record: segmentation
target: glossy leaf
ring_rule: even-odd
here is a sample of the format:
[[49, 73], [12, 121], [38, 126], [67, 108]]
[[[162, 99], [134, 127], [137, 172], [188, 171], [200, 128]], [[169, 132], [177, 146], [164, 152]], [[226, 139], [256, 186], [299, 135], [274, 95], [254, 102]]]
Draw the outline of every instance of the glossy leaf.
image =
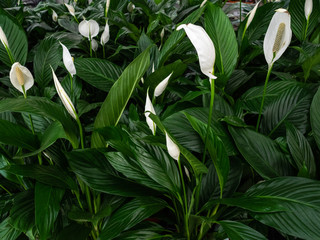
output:
[[320, 101], [320, 89], [319, 87], [316, 93], [313, 98], [310, 109], [310, 121], [313, 133], [313, 135], [316, 141], [318, 148], [320, 148], [320, 111], [319, 107]]
[[21, 235], [21, 231], [18, 230], [13, 227], [10, 223], [10, 219], [9, 217], [5, 219], [0, 223], [0, 238], [2, 239], [11, 240], [15, 240]]

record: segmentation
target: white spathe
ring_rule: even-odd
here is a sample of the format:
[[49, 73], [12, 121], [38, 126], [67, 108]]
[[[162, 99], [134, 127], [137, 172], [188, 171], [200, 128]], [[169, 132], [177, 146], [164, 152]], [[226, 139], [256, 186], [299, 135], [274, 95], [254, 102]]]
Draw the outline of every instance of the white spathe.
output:
[[312, 12], [313, 8], [313, 0], [306, 0], [305, 3], [304, 10], [306, 19], [308, 20], [308, 19]]
[[62, 87], [59, 81], [54, 72], [53, 68], [50, 66], [52, 71], [54, 82], [55, 87], [58, 94], [63, 104], [70, 115], [75, 119], [77, 119], [75, 108], [71, 100], [65, 91]]
[[104, 45], [109, 41], [110, 37], [109, 26], [107, 22], [104, 29], [104, 30], [101, 36], [101, 42], [100, 40], [101, 45]]
[[10, 47], [9, 46], [7, 38], [1, 26], [0, 28], [0, 39], [2, 43], [5, 47], [6, 48]]
[[254, 17], [258, 7], [261, 1], [261, 0], [255, 5], [255, 7], [249, 12], [248, 16], [249, 14], [248, 19], [246, 25], [247, 29], [248, 28], [252, 21]]
[[91, 43], [92, 45], [92, 49], [93, 51], [97, 51], [98, 47], [98, 42], [94, 39], [93, 38]]
[[152, 114], [156, 115], [155, 110], [149, 97], [148, 90], [147, 91], [145, 107], [145, 113], [146, 121], [149, 127], [153, 134], [154, 135], [155, 135], [156, 129], [156, 125], [150, 117], [149, 118], [150, 113], [154, 113]]
[[63, 62], [67, 70], [71, 75], [72, 77], [76, 74], [76, 70], [73, 59], [69, 51], [65, 45], [60, 42], [61, 45], [63, 49]]
[[55, 23], [56, 21], [57, 23], [58, 17], [57, 13], [53, 10], [52, 11], [52, 19]]
[[272, 18], [266, 33], [263, 44], [263, 47], [265, 58], [269, 66], [270, 67], [274, 62], [280, 58], [290, 44], [292, 36], [291, 23], [291, 19], [290, 15], [288, 11], [284, 9], [278, 9]]
[[180, 154], [180, 150], [178, 146], [175, 144], [167, 133], [166, 131], [166, 144], [169, 155], [173, 158], [178, 161], [179, 159]]
[[75, 16], [75, 10], [73, 6], [66, 3], [65, 4], [65, 5], [67, 8], [69, 12], [72, 16]]
[[19, 62], [15, 62], [12, 66], [10, 72], [10, 80], [12, 84], [16, 89], [22, 93], [24, 93], [22, 86], [24, 86], [25, 92], [29, 89], [34, 85], [34, 80], [33, 76], [30, 71], [26, 67], [22, 66]]
[[199, 58], [200, 68], [203, 74], [207, 76], [211, 79], [216, 79], [216, 76], [213, 75], [213, 72], [215, 60], [215, 50], [214, 45], [211, 39], [204, 29], [200, 26], [198, 26], [190, 23], [188, 24], [183, 24], [179, 26], [178, 26], [177, 30], [185, 29], [183, 30], [185, 30], [188, 37], [194, 46], [197, 52]]
[[81, 21], [79, 25], [78, 29], [81, 35], [88, 38], [89, 40], [91, 36], [91, 39], [98, 35], [99, 31], [99, 27], [98, 23], [94, 20], [92, 20], [92, 19], [88, 21], [86, 20]]
[[161, 95], [166, 88], [168, 84], [170, 78], [173, 73], [172, 71], [172, 73], [159, 83], [155, 89], [154, 94], [155, 97], [157, 97]]

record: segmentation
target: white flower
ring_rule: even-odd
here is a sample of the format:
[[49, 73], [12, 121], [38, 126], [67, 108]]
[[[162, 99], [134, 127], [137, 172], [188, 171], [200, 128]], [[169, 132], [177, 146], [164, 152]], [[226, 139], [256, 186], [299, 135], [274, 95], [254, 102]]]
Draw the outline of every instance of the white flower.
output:
[[174, 143], [167, 133], [166, 131], [166, 144], [169, 155], [173, 158], [178, 161], [179, 159], [180, 154], [180, 150], [178, 146]]
[[207, 1], [208, 0], [205, 0], [201, 3], [200, 8], [202, 8], [204, 6]]
[[135, 5], [131, 2], [129, 2], [127, 6], [128, 13], [129, 11], [130, 13], [135, 9]]
[[161, 40], [163, 40], [165, 32], [165, 29], [163, 27], [160, 34]]
[[88, 0], [88, 4], [89, 6], [92, 2], [92, 0]]
[[155, 87], [154, 96], [156, 97], [160, 96], [163, 92], [167, 86], [168, 84], [168, 82], [170, 78], [173, 73], [172, 73], [168, 76], [158, 84], [156, 88]]
[[94, 39], [93, 38], [91, 43], [92, 45], [92, 49], [93, 51], [97, 51], [98, 47], [98, 42]]
[[66, 68], [71, 75], [72, 77], [74, 77], [72, 76], [76, 74], [75, 64], [74, 66], [73, 58], [72, 58], [70, 53], [66, 46], [60, 42], [61, 45], [63, 49], [63, 62]]
[[82, 21], [81, 21], [78, 28], [81, 35], [88, 38], [89, 39], [94, 37], [98, 35], [99, 31], [99, 27], [98, 23], [94, 20], [88, 20], [90, 21], [84, 20]]
[[284, 9], [278, 9], [272, 18], [268, 28], [264, 39], [263, 46], [265, 58], [269, 66], [270, 67], [274, 62], [280, 58], [289, 45], [291, 41], [292, 33], [290, 26], [291, 24], [291, 20], [290, 15], [288, 11]]
[[[26, 67], [22, 66], [19, 62], [15, 62], [12, 66], [10, 72], [10, 80], [13, 86], [19, 91], [23, 93], [23, 94], [34, 85], [34, 79], [30, 71]], [[24, 87], [25, 92], [23, 91], [23, 87], [21, 86], [25, 86]]]
[[7, 38], [1, 26], [0, 28], [0, 39], [5, 48], [8, 48], [9, 46]]
[[109, 8], [110, 4], [110, 0], [107, 0], [106, 3], [105, 13], [105, 17], [107, 17], [107, 15]]
[[75, 108], [71, 100], [65, 91], [62, 87], [54, 72], [54, 71], [51, 66], [54, 82], [54, 84], [57, 92], [63, 104], [70, 115], [75, 119], [77, 119]]
[[306, 0], [305, 3], [304, 10], [306, 19], [308, 20], [308, 19], [312, 12], [313, 8], [313, 0]]
[[146, 101], [145, 108], [145, 113], [146, 121], [149, 127], [153, 134], [154, 135], [155, 135], [156, 129], [156, 125], [149, 116], [150, 114], [151, 113], [156, 114], [153, 106], [151, 101], [149, 97], [148, 90], [147, 91]]
[[52, 11], [52, 19], [55, 23], [56, 21], [57, 23], [58, 17], [57, 13], [53, 10]]
[[207, 76], [211, 79], [216, 79], [216, 76], [212, 75], [215, 61], [215, 50], [214, 45], [211, 39], [202, 27], [190, 23], [188, 24], [183, 24], [178, 27], [177, 30], [179, 30], [183, 28], [186, 32], [187, 35], [194, 46], [197, 52], [199, 58], [200, 68], [203, 74]]
[[107, 22], [104, 29], [104, 30], [101, 36], [101, 42], [100, 40], [101, 45], [105, 45], [109, 40], [110, 39], [109, 26]]
[[248, 16], [249, 15], [246, 25], [246, 28], [248, 28], [252, 21], [259, 5], [261, 1], [261, 0], [255, 5], [255, 7], [249, 12]]
[[72, 16], [75, 16], [75, 10], [73, 6], [66, 3], [65, 4], [65, 5], [67, 8], [69, 12]]

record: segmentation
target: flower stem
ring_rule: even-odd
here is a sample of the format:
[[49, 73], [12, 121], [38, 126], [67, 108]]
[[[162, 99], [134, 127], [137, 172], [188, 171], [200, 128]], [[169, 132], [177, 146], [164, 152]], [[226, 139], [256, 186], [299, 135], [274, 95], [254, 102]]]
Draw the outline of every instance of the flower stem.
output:
[[90, 35], [90, 56], [92, 59], [92, 40]]
[[105, 59], [105, 45], [103, 45], [103, 59]]
[[14, 64], [15, 61], [10, 49], [8, 48], [10, 47], [5, 46], [5, 48], [6, 50], [11, 63], [12, 64]]
[[84, 145], [83, 132], [82, 126], [79, 118], [77, 114], [76, 116], [77, 116], [76, 120], [79, 128], [80, 136], [81, 148], [84, 149]]
[[271, 66], [269, 66], [267, 76], [266, 78], [264, 87], [262, 100], [259, 112], [258, 120], [257, 122], [256, 129], [257, 133], [260, 125], [261, 117], [261, 116], [264, 104], [266, 92], [266, 90], [269, 78], [272, 70], [273, 64], [273, 62]]
[[309, 23], [310, 16], [308, 16], [306, 27], [304, 36], [303, 41], [305, 41], [307, 36], [307, 34]]

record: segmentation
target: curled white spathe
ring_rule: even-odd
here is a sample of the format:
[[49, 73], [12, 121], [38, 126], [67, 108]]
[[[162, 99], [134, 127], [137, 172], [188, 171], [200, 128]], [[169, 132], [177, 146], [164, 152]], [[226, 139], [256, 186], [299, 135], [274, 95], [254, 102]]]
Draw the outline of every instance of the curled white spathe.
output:
[[278, 60], [285, 51], [289, 45], [291, 41], [292, 36], [291, 23], [291, 19], [290, 15], [288, 11], [284, 9], [278, 9], [272, 18], [266, 33], [263, 44], [264, 55], [269, 67], [277, 60]]
[[109, 41], [110, 37], [109, 26], [107, 22], [104, 29], [104, 30], [101, 36], [101, 42], [100, 40], [101, 45], [104, 45]]
[[26, 67], [22, 66], [19, 62], [15, 62], [12, 66], [10, 72], [10, 80], [12, 84], [16, 89], [22, 93], [24, 93], [22, 86], [24, 86], [25, 92], [29, 89], [34, 85], [34, 80], [33, 76], [30, 71]]
[[92, 44], [92, 49], [93, 51], [97, 51], [98, 47], [98, 42], [94, 39], [92, 39], [91, 46]]
[[249, 12], [248, 16], [249, 14], [248, 19], [246, 25], [247, 29], [248, 28], [252, 21], [254, 17], [258, 7], [261, 1], [261, 0], [255, 5], [255, 7]]
[[153, 134], [154, 135], [155, 135], [156, 129], [156, 125], [150, 117], [149, 118], [150, 113], [154, 113], [152, 114], [156, 115], [154, 108], [151, 101], [149, 97], [148, 90], [147, 91], [145, 107], [145, 114], [144, 112], [146, 119], [147, 125], [148, 125]]
[[157, 97], [161, 95], [166, 88], [168, 84], [170, 78], [173, 73], [172, 71], [172, 73], [159, 83], [155, 89], [154, 94], [155, 97]]
[[65, 5], [67, 8], [69, 12], [72, 16], [75, 16], [75, 10], [73, 6], [66, 3], [65, 4]]
[[180, 154], [180, 150], [178, 146], [175, 144], [167, 133], [166, 131], [166, 144], [169, 155], [173, 158], [178, 161], [179, 159]]
[[65, 45], [60, 42], [61, 45], [63, 49], [63, 62], [66, 68], [71, 75], [72, 77], [76, 74], [76, 70], [73, 60], [69, 51]]
[[7, 38], [1, 26], [0, 28], [0, 39], [2, 43], [5, 47], [6, 48], [10, 47], [9, 46]]
[[183, 24], [179, 26], [178, 26], [177, 30], [185, 29], [187, 35], [191, 42], [194, 46], [197, 52], [199, 58], [200, 68], [203, 74], [207, 76], [211, 79], [216, 79], [216, 76], [213, 75], [213, 71], [215, 60], [215, 50], [214, 45], [211, 39], [204, 29], [200, 26], [198, 26], [190, 23], [188, 24]]
[[304, 10], [306, 19], [308, 20], [308, 19], [312, 12], [313, 8], [313, 0], [306, 0], [305, 3]]
[[93, 21], [92, 19], [88, 21], [86, 20], [81, 21], [79, 25], [78, 29], [81, 35], [88, 38], [89, 39], [94, 37], [98, 35], [99, 31], [99, 27], [98, 23], [94, 20]]
[[53, 10], [52, 11], [52, 19], [55, 23], [56, 21], [57, 23], [58, 17], [57, 13]]
[[71, 100], [65, 91], [62, 87], [54, 72], [53, 68], [50, 66], [51, 67], [54, 83], [56, 90], [63, 104], [70, 115], [75, 119], [77, 119], [75, 108]]

